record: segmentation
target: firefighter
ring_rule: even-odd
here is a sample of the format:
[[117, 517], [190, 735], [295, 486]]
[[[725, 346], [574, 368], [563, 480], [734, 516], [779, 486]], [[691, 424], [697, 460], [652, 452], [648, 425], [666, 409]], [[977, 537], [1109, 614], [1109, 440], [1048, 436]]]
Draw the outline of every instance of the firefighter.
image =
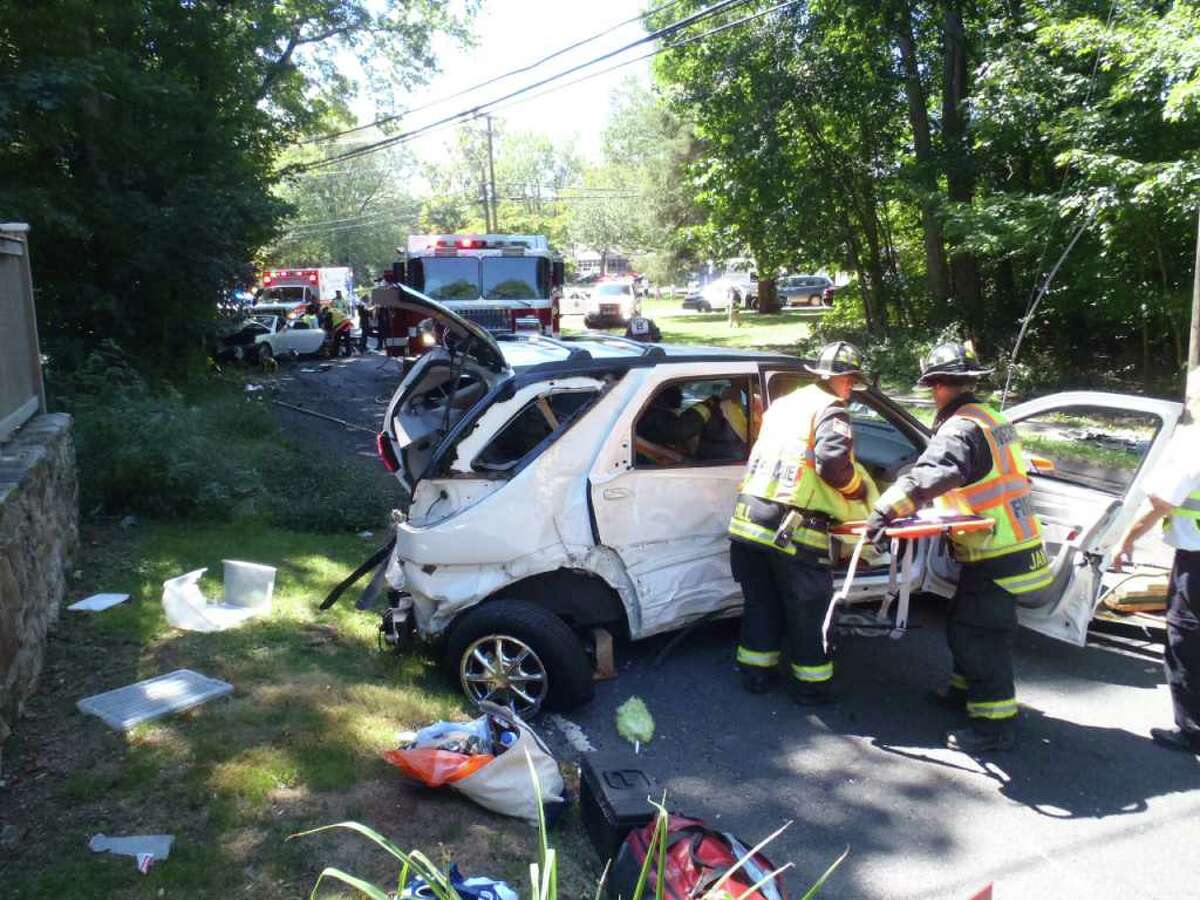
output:
[[[1164, 540], [1176, 549], [1167, 592], [1167, 637], [1164, 660], [1174, 711], [1175, 729], [1152, 728], [1149, 733], [1155, 742], [1169, 749], [1200, 755], [1200, 429], [1195, 424], [1195, 411], [1188, 409], [1189, 424], [1177, 430], [1172, 437], [1162, 462], [1150, 473], [1145, 487], [1147, 500], [1143, 510], [1131, 524], [1121, 543], [1116, 557], [1118, 570], [1123, 561], [1131, 561], [1134, 542], [1147, 533], [1161, 520], [1165, 529]], [[1189, 379], [1188, 396], [1196, 397], [1200, 388], [1194, 373]]]
[[1010, 646], [1017, 626], [1016, 599], [1046, 589], [1052, 580], [1039, 523], [1034, 513], [1023, 451], [1015, 431], [1002, 414], [979, 401], [971, 391], [977, 381], [992, 370], [981, 368], [972, 350], [960, 343], [944, 343], [934, 348], [925, 361], [918, 384], [931, 388], [937, 409], [932, 440], [908, 473], [900, 477], [878, 500], [867, 523], [868, 534], [880, 542], [884, 525], [934, 500], [946, 511], [968, 512], [992, 520], [992, 530], [949, 536], [950, 550], [962, 568], [949, 609], [946, 634], [954, 665], [949, 686], [929, 697], [939, 705], [968, 713], [969, 727], [947, 732], [946, 745], [972, 754], [1015, 747], [1017, 707]]
[[745, 601], [737, 657], [745, 688], [752, 693], [764, 693], [785, 649], [790, 669], [793, 698], [803, 706], [830, 703], [833, 665], [823, 638], [823, 621], [833, 593], [829, 529], [834, 523], [866, 517], [868, 492], [874, 497], [874, 486], [854, 456], [852, 430], [845, 403], [862, 374], [860, 351], [848, 342], [834, 342], [823, 347], [815, 366], [805, 366], [821, 379], [774, 401], [766, 411], [742, 481], [729, 527], [731, 571], [741, 587]]

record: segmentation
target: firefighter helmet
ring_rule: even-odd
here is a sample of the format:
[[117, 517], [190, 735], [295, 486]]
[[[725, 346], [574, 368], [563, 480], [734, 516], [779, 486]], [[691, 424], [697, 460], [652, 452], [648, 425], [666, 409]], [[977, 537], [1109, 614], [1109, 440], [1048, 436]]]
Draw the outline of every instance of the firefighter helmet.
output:
[[844, 341], [836, 341], [827, 344], [822, 348], [814, 365], [805, 364], [805, 368], [810, 372], [825, 378], [844, 375], [857, 375], [861, 381], [863, 377], [861, 352], [851, 343]]
[[928, 386], [937, 381], [956, 382], [972, 380], [991, 373], [993, 369], [981, 366], [973, 350], [965, 344], [956, 342], [947, 342], [934, 347], [923, 361], [921, 374], [917, 384], [923, 386]]

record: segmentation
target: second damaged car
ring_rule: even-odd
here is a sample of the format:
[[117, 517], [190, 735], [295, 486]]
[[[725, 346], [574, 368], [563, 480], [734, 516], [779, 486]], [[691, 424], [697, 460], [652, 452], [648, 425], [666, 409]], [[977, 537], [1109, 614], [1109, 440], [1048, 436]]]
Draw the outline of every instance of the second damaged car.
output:
[[[801, 360], [787, 355], [689, 346], [646, 345], [607, 335], [500, 339], [410, 288], [399, 286], [387, 300], [421, 315], [432, 348], [412, 368], [389, 403], [379, 453], [404, 490], [393, 540], [354, 574], [376, 573], [360, 605], [387, 596], [381, 632], [395, 648], [414, 638], [432, 643], [470, 700], [499, 702], [527, 716], [542, 708], [570, 708], [592, 698], [594, 664], [612, 634], [637, 640], [706, 619], [740, 615], [743, 598], [729, 570], [726, 526], [763, 410], [775, 399], [812, 380]], [[1034, 503], [1045, 531], [1056, 579], [1044, 592], [1020, 598], [1022, 625], [1081, 645], [1105, 585], [1113, 546], [1141, 500], [1141, 480], [1177, 423], [1179, 403], [1088, 392], [1045, 396], [1007, 412], [1035, 458], [1030, 459]], [[894, 567], [886, 554], [860, 565], [847, 600], [856, 610], [839, 617], [856, 634], [903, 635], [910, 592], [952, 595], [957, 571], [940, 538], [924, 538], [902, 548], [903, 563]], [[858, 457], [882, 491], [919, 456], [930, 436], [927, 428], [895, 402], [871, 386], [855, 392], [849, 406]], [[850, 546], [834, 539], [835, 570], [847, 568]], [[325, 602], [328, 606], [353, 580], [353, 575]], [[1096, 441], [1121, 439], [1117, 451]]]

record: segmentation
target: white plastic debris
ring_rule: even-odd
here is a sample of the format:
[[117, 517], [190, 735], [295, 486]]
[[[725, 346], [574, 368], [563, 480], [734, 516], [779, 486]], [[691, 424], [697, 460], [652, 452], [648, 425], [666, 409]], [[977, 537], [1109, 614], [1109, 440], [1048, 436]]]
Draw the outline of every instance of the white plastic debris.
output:
[[136, 835], [124, 837], [110, 837], [101, 833], [91, 837], [87, 846], [94, 852], [107, 852], [117, 855], [134, 856], [139, 872], [147, 874], [151, 866], [156, 860], [168, 858], [174, 835]]
[[97, 612], [106, 610], [129, 599], [130, 595], [126, 593], [102, 593], [93, 595], [70, 605], [66, 608], [71, 611], [80, 611]]
[[275, 571], [274, 567], [232, 560], [224, 560], [224, 590], [222, 602], [212, 603], [202, 594], [198, 582], [207, 569], [195, 570], [164, 582], [163, 607], [168, 623], [174, 627], [186, 630], [205, 632], [223, 631], [240, 625], [249, 619], [270, 614]]
[[114, 729], [125, 731], [139, 724], [176, 712], [188, 709], [232, 692], [232, 684], [186, 669], [185, 668], [80, 700], [77, 705], [81, 712], [96, 716]]

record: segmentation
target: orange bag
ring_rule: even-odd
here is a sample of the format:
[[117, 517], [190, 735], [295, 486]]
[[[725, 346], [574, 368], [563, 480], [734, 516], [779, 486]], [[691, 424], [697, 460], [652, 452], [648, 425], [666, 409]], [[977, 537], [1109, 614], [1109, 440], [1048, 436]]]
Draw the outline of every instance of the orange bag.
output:
[[436, 787], [455, 782], [467, 777], [493, 761], [494, 757], [490, 754], [469, 755], [434, 748], [391, 749], [384, 753], [384, 758], [410, 777], [431, 787]]

